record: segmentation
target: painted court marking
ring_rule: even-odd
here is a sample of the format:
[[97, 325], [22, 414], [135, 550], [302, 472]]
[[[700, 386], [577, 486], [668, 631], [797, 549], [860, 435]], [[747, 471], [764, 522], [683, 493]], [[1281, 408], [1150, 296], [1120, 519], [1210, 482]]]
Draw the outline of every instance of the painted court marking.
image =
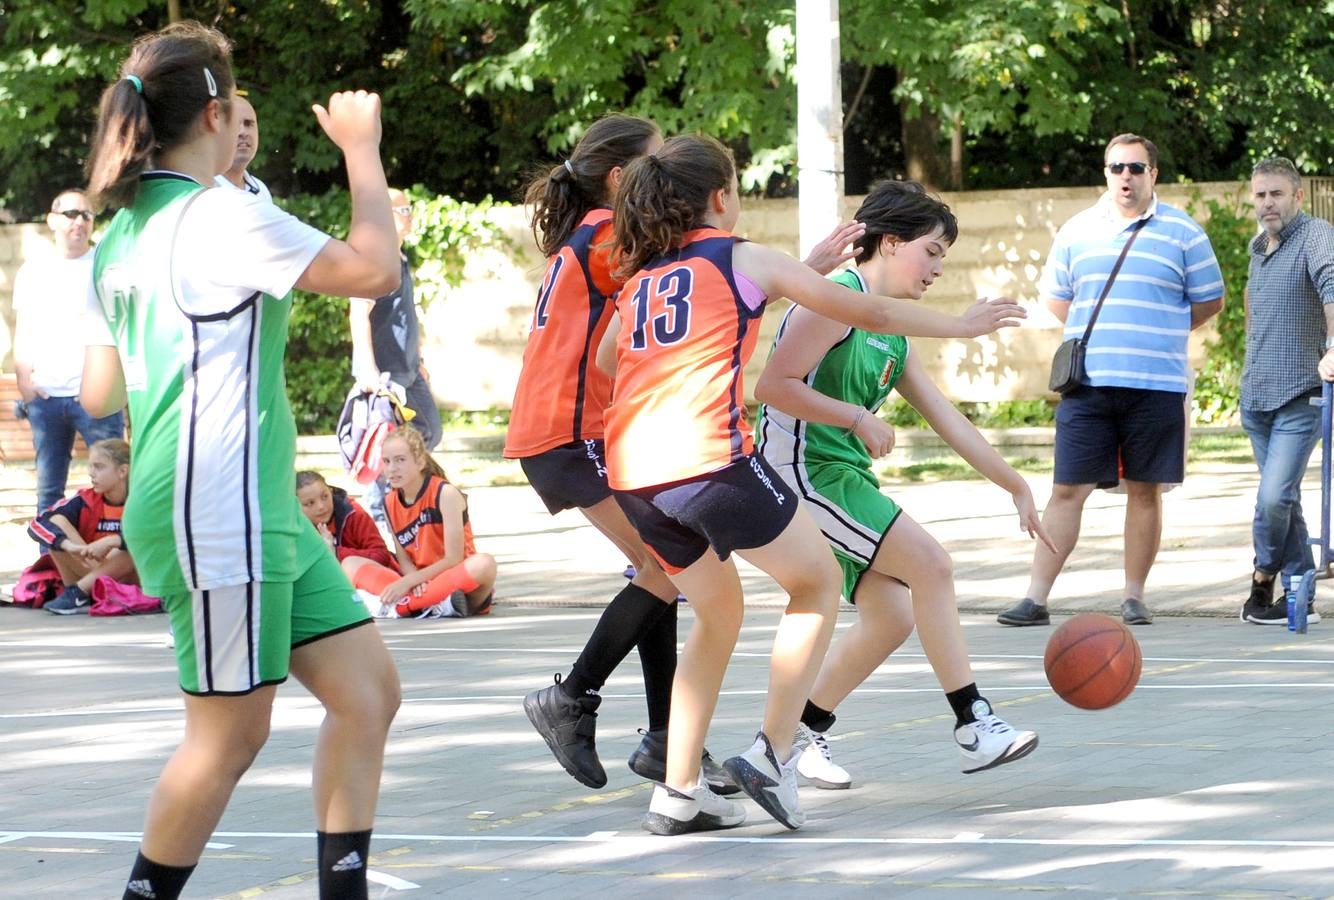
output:
[[[951, 837], [906, 837], [900, 838], [847, 836], [825, 837], [803, 837], [780, 834], [765, 836], [733, 836], [706, 834], [689, 834], [670, 838], [671, 843], [738, 844], [792, 844], [818, 846], [856, 845], [879, 846], [942, 846], [964, 844], [1008, 846], [1107, 848], [1111, 847], [1320, 849], [1334, 849], [1334, 840], [1173, 839], [1097, 838], [990, 838], [976, 832], [964, 832]], [[376, 841], [406, 841], [452, 843], [539, 844], [612, 844], [658, 842], [664, 839], [651, 835], [601, 831], [583, 835], [504, 835], [408, 833], [375, 833]], [[142, 835], [131, 832], [0, 831], [0, 843], [32, 838], [49, 840], [138, 841]], [[234, 840], [253, 839], [311, 841], [315, 836], [310, 832], [230, 832], [215, 832], [214, 837]], [[231, 848], [235, 844], [217, 844], [210, 842], [209, 849]]]

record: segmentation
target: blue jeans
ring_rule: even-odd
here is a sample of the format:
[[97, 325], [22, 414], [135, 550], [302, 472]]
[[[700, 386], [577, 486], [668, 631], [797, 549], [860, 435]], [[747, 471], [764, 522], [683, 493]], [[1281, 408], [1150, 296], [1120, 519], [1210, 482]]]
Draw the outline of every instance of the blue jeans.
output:
[[43, 397], [39, 396], [25, 403], [34, 445], [37, 480], [37, 511], [39, 515], [52, 504], [63, 498], [76, 435], [80, 435], [89, 447], [98, 440], [123, 437], [123, 415], [119, 412], [103, 418], [93, 418], [82, 408], [77, 397]]
[[1319, 407], [1310, 405], [1310, 398], [1302, 395], [1273, 411], [1241, 410], [1242, 424], [1249, 437], [1261, 476], [1253, 522], [1254, 568], [1272, 575], [1282, 573], [1284, 583], [1292, 576], [1314, 568], [1314, 560], [1301, 507], [1301, 482], [1313, 448], [1319, 436]]

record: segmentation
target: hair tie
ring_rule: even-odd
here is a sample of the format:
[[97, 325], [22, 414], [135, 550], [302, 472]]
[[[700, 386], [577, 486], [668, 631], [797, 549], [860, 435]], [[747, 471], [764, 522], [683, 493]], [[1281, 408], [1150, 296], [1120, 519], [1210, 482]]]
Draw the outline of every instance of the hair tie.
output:
[[575, 171], [569, 159], [568, 159], [563, 162], [564, 167], [571, 177], [575, 177]]
[[130, 82], [138, 94], [143, 95], [143, 85], [141, 79], [137, 76], [133, 74], [128, 74], [123, 76], [123, 80]]
[[217, 97], [218, 93], [218, 87], [213, 75], [208, 67], [204, 67], [203, 71], [205, 78], [207, 91], [210, 97]]

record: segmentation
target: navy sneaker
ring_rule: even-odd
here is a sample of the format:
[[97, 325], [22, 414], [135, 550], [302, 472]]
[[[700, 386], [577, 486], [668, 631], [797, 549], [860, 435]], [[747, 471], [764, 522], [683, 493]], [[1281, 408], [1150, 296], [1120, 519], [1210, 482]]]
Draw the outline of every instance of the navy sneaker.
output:
[[67, 585], [58, 596], [44, 605], [43, 609], [58, 615], [73, 615], [89, 613], [93, 602], [92, 598], [75, 584]]

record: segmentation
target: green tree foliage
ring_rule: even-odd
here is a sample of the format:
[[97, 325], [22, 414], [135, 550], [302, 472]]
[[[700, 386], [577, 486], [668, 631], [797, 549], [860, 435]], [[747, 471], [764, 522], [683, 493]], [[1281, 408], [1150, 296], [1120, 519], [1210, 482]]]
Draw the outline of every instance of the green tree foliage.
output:
[[1222, 271], [1225, 293], [1224, 308], [1214, 320], [1217, 334], [1205, 344], [1206, 360], [1194, 386], [1193, 415], [1195, 421], [1204, 424], [1238, 424], [1240, 383], [1245, 350], [1245, 322], [1244, 293], [1249, 267], [1249, 244], [1256, 234], [1256, 222], [1241, 190], [1234, 201], [1229, 203], [1209, 199], [1203, 211], [1191, 204], [1190, 211], [1193, 216], [1208, 217], [1204, 224]]

